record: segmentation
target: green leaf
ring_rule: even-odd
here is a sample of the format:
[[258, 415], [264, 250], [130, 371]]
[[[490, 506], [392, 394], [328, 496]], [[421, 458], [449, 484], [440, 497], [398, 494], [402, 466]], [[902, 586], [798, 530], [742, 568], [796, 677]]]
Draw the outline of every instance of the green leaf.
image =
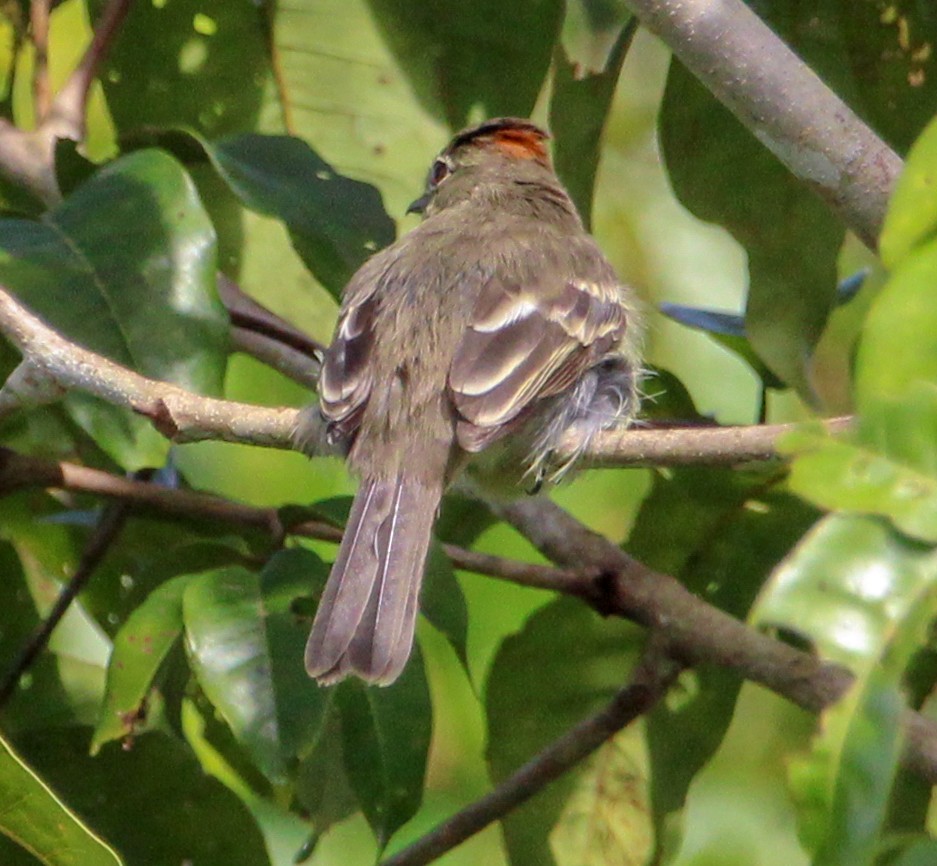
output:
[[857, 677], [846, 696], [823, 714], [821, 731], [808, 755], [792, 767], [791, 784], [799, 801], [804, 841], [817, 854], [814, 862], [823, 866], [870, 863], [885, 818], [891, 786], [901, 750], [902, 677], [913, 654], [926, 643], [928, 626], [937, 611], [937, 554], [896, 534], [886, 523], [872, 518], [836, 515], [822, 519], [774, 575], [758, 605], [755, 620], [761, 624], [784, 628], [810, 639], [824, 658], [847, 665]]
[[919, 839], [910, 844], [890, 866], [930, 866], [937, 861], [937, 841], [930, 839]]
[[937, 429], [937, 388], [920, 383], [902, 400], [880, 400], [859, 417], [855, 431], [839, 439], [821, 430], [803, 430], [789, 436], [782, 445], [785, 453], [796, 455], [791, 467], [790, 486], [795, 492], [824, 508], [888, 517], [901, 532], [923, 541], [937, 543], [937, 446], [932, 433]]
[[267, 866], [269, 862], [262, 835], [248, 809], [216, 779], [206, 774], [187, 745], [161, 734], [148, 733], [138, 737], [129, 751], [110, 743], [94, 758], [87, 756], [90, 729], [81, 727], [32, 730], [17, 743], [29, 760], [68, 801], [80, 816], [108, 837], [120, 851], [126, 866], [154, 866], [158, 864], [224, 864], [228, 866]]
[[[595, 71], [584, 71], [578, 62], [557, 50], [549, 114], [555, 167], [573, 199], [587, 228], [591, 227], [591, 211], [603, 133], [622, 65], [637, 27], [623, 27], [623, 18], [630, 17], [617, 2], [611, 1], [623, 17], [618, 19], [619, 32], [603, 65]], [[571, 13], [568, 9], [567, 22]]]
[[937, 119], [934, 119], [923, 131], [908, 155], [901, 175], [891, 198], [880, 241], [880, 252], [883, 263], [889, 268], [896, 268], [915, 249], [932, 241], [937, 233]]
[[470, 3], [414, 0], [369, 0], [369, 7], [383, 35], [424, 108], [454, 129], [465, 125], [474, 111], [480, 118], [506, 115], [529, 116], [545, 79], [561, 21], [562, 5], [558, 0], [530, 0], [524, 3], [505, 4], [499, 0], [476, 0]]
[[172, 579], [156, 589], [133, 612], [115, 636], [112, 654], [109, 661], [105, 697], [91, 744], [91, 755], [97, 754], [105, 743], [134, 734], [137, 723], [145, 714], [147, 697], [163, 661], [181, 635], [183, 627], [183, 595], [193, 575], [185, 575]]
[[335, 693], [340, 712], [343, 752], [347, 775], [359, 803], [377, 839], [379, 847], [383, 849], [394, 833], [415, 814], [421, 803], [431, 732], [432, 707], [421, 654], [416, 646], [402, 676], [389, 688], [369, 687], [357, 680], [346, 680], [337, 686]]
[[[183, 167], [163, 151], [147, 150], [122, 158], [103, 169], [39, 221], [9, 220], [0, 221], [0, 280], [10, 287], [28, 306], [67, 337], [141, 373], [205, 393], [220, 393], [225, 366], [227, 317], [215, 294], [215, 232]], [[100, 430], [99, 444], [127, 467], [162, 463], [167, 447], [147, 423], [78, 394], [68, 402], [77, 421], [93, 431]]]
[[[639, 628], [619, 620], [602, 620], [575, 599], [560, 598], [530, 616], [522, 631], [504, 641], [493, 663], [486, 690], [486, 711], [488, 722], [487, 756], [493, 781], [497, 784], [576, 723], [605, 704], [625, 682], [643, 637]], [[555, 862], [547, 839], [575, 785], [576, 772], [560, 778], [502, 821], [510, 863], [549, 866]], [[646, 811], [638, 806], [631, 819], [647, 820]]]
[[[133, 3], [118, 36], [107, 52], [100, 77], [110, 112], [122, 132], [141, 126], [189, 126], [211, 137], [250, 128], [259, 110], [269, 71], [269, 56], [265, 42], [265, 16], [274, 14], [255, 3], [232, 3], [227, 0], [173, 0], [169, 2]], [[96, 18], [108, 5], [102, 0], [89, 3]]]
[[31, 852], [45, 866], [113, 866], [122, 862], [115, 851], [108, 845], [64, 803], [50, 788], [13, 750], [9, 743], [0, 736], [0, 831]]
[[346, 772], [343, 754], [339, 712], [335, 700], [329, 700], [317, 741], [312, 750], [302, 760], [297, 770], [296, 781], [296, 795], [304, 810], [320, 835], [336, 823], [345, 819], [357, 811], [358, 802], [351, 788]]
[[425, 570], [424, 582], [420, 597], [420, 610], [429, 622], [442, 633], [452, 647], [464, 668], [468, 670], [467, 648], [468, 632], [468, 611], [465, 596], [450, 561], [436, 540], [431, 542]]
[[771, 371], [809, 400], [813, 397], [806, 367], [833, 305], [837, 279], [836, 262], [845, 231], [821, 201], [803, 185], [694, 78], [675, 60], [671, 66], [660, 117], [661, 144], [670, 177], [679, 200], [697, 217], [724, 225], [745, 248], [749, 258], [749, 287], [746, 314], [746, 332], [753, 348]]
[[274, 783], [287, 782], [287, 765], [304, 739], [307, 727], [317, 725], [322, 713], [322, 697], [316, 686], [305, 676], [301, 658], [306, 628], [291, 621], [288, 607], [297, 593], [298, 561], [319, 562], [316, 556], [297, 551], [274, 559], [262, 577], [240, 567], [228, 567], [199, 575], [191, 580], [183, 596], [185, 635], [192, 668], [205, 694], [227, 722], [237, 740], [247, 749], [257, 767]]
[[392, 242], [395, 236], [395, 225], [383, 208], [378, 190], [368, 184], [346, 178], [339, 174], [302, 140], [293, 137], [244, 134], [210, 142], [200, 141], [215, 168], [244, 205], [260, 213], [281, 219], [287, 225], [293, 245], [307, 267], [336, 298], [351, 276], [370, 254]]

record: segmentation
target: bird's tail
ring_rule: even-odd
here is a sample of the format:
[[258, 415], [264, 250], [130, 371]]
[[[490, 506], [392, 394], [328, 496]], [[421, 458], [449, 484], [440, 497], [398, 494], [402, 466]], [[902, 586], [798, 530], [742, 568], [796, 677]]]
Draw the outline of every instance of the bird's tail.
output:
[[323, 684], [333, 683], [352, 673], [372, 683], [385, 685], [394, 681], [404, 668], [412, 647], [420, 589], [431, 533], [442, 491], [441, 485], [429, 485], [407, 476], [390, 479], [364, 478], [355, 497], [346, 529], [317, 612], [305, 652], [306, 672]]

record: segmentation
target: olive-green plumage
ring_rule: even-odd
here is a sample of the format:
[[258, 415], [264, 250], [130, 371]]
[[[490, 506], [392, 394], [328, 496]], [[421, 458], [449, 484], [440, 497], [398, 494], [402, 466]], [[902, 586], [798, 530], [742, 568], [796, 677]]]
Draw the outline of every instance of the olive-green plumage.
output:
[[413, 205], [426, 216], [421, 225], [365, 263], [345, 288], [337, 330], [324, 360], [319, 390], [320, 408], [332, 442], [346, 449], [348, 464], [363, 479], [307, 645], [306, 664], [309, 674], [328, 684], [352, 673], [385, 685], [401, 674], [412, 645], [419, 590], [433, 524], [443, 491], [463, 468], [500, 487], [562, 473], [568, 467], [551, 465], [551, 453], [570, 428], [577, 428], [584, 448], [595, 431], [629, 421], [637, 408], [638, 330], [633, 298], [584, 229], [572, 203], [553, 172], [543, 145], [546, 135], [530, 122], [507, 118], [492, 121], [459, 134], [433, 163], [425, 196]]

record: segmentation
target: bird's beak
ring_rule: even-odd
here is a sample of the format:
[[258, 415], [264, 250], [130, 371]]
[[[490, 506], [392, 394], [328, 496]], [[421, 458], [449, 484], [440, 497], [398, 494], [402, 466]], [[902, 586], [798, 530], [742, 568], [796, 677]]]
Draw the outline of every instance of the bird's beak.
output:
[[430, 200], [430, 193], [425, 193], [425, 194], [412, 202], [408, 207], [406, 211], [407, 214], [416, 213], [423, 214]]

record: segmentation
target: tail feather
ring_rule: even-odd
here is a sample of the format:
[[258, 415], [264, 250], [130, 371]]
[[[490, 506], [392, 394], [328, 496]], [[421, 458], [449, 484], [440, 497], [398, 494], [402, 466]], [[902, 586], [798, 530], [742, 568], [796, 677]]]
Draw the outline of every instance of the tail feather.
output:
[[364, 479], [353, 504], [346, 530], [316, 616], [306, 649], [306, 670], [322, 683], [331, 683], [353, 673], [371, 682], [388, 685], [400, 675], [412, 648], [419, 594], [432, 528], [442, 489], [410, 478], [389, 479]]

